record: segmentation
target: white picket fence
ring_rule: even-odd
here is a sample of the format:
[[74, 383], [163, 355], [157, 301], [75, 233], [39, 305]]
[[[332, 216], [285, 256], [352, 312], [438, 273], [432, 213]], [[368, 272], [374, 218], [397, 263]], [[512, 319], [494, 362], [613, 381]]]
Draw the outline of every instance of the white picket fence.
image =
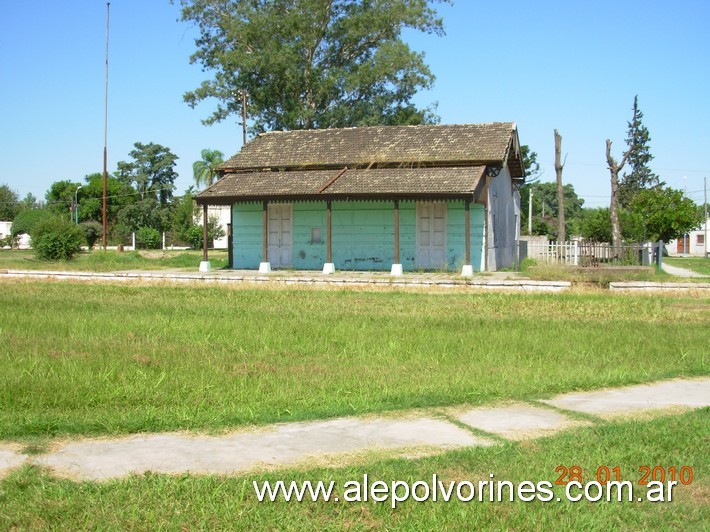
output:
[[541, 262], [551, 262], [576, 266], [592, 266], [602, 264], [649, 264], [653, 254], [652, 244], [626, 245], [615, 249], [610, 243], [581, 243], [574, 241], [561, 243], [552, 241], [547, 242], [533, 241], [526, 242], [527, 252], [521, 251], [521, 258], [526, 257]]
[[564, 243], [552, 242], [533, 242], [527, 242], [527, 258], [542, 262], [553, 262], [574, 265], [578, 265], [579, 261], [579, 245], [577, 241]]

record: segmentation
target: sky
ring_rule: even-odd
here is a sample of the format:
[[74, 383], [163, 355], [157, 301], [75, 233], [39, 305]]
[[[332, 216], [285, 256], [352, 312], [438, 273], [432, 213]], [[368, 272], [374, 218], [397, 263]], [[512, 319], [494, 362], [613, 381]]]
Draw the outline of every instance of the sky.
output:
[[[436, 79], [433, 89], [417, 94], [415, 101], [420, 107], [436, 103], [442, 124], [512, 121], [518, 124], [520, 141], [536, 152], [543, 171], [541, 181], [554, 181], [554, 128], [562, 134], [562, 153], [567, 157], [562, 180], [571, 184], [589, 207], [608, 206], [610, 185], [605, 159], [605, 139], [613, 140], [613, 154], [620, 159], [635, 94], [651, 137], [652, 169], [671, 187], [683, 190], [699, 204], [703, 199], [703, 177], [710, 177], [707, 153], [710, 146], [710, 41], [705, 30], [710, 19], [710, 3], [706, 0], [587, 0], [521, 0], [495, 1], [455, 0], [452, 5], [436, 4], [447, 31], [444, 37], [408, 31], [403, 36], [412, 48], [422, 52]], [[106, 45], [106, 2], [102, 0], [35, 1], [0, 0], [0, 167], [0, 184], [7, 184], [23, 197], [29, 192], [42, 199], [52, 182], [59, 180], [83, 181], [84, 175], [102, 171], [104, 138], [104, 76]], [[237, 116], [210, 127], [202, 124], [215, 105], [205, 101], [192, 110], [182, 97], [211, 75], [189, 61], [197, 31], [188, 23], [180, 22], [180, 7], [165, 0], [112, 0], [110, 7], [108, 106], [108, 171], [114, 171], [118, 162], [127, 160], [135, 142], [163, 144], [178, 156], [176, 188], [178, 195], [193, 183], [192, 166], [203, 148], [218, 149], [229, 158], [242, 147], [242, 135]]]

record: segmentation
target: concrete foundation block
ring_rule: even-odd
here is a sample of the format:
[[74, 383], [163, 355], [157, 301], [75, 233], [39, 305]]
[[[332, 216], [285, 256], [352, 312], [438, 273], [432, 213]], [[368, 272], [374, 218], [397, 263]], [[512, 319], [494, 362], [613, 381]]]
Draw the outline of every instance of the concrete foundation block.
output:
[[334, 263], [325, 263], [323, 269], [322, 273], [327, 275], [330, 274], [334, 274], [335, 272], [335, 268]]
[[200, 272], [204, 272], [204, 273], [212, 271], [211, 270], [211, 265], [209, 261], [201, 261], [200, 263], [199, 270]]
[[472, 277], [473, 275], [473, 269], [472, 265], [468, 264], [470, 265], [463, 265], [461, 273], [461, 276], [468, 277]]
[[402, 276], [403, 274], [403, 269], [402, 264], [393, 264], [391, 268], [391, 275], [394, 276]]
[[259, 273], [271, 273], [272, 269], [271, 268], [270, 262], [261, 262], [259, 266]]

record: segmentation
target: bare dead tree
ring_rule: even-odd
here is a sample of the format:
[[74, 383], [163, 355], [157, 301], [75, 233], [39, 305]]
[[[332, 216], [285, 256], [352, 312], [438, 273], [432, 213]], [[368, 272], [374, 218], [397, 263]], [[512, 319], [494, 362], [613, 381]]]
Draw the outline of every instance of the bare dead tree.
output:
[[606, 139], [606, 158], [611, 177], [611, 188], [610, 215], [612, 231], [612, 245], [617, 253], [621, 243], [621, 233], [619, 217], [619, 182], [618, 175], [626, 163], [629, 154], [632, 148], [624, 153], [619, 164], [611, 154], [611, 140]]
[[564, 165], [561, 161], [561, 147], [562, 137], [555, 128], [554, 132], [555, 146], [555, 167], [557, 187], [558, 207], [558, 242], [562, 244], [566, 241], [565, 218], [564, 193], [562, 179], [562, 174]]

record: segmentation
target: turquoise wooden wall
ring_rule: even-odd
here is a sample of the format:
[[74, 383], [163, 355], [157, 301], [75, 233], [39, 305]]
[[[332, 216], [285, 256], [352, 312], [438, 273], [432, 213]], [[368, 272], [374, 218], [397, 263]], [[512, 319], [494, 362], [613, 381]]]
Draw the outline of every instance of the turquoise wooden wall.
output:
[[234, 253], [233, 265], [234, 269], [258, 269], [262, 252], [262, 234], [263, 224], [261, 203], [249, 203], [245, 204], [236, 204], [232, 206], [233, 255]]
[[[321, 270], [326, 260], [326, 225], [327, 209], [326, 202], [302, 202], [304, 203], [293, 203], [292, 210], [293, 237], [292, 244], [292, 266], [296, 269]], [[316, 227], [321, 228], [321, 243], [311, 243], [311, 229]]]
[[[389, 270], [394, 260], [394, 222], [393, 203], [389, 201], [354, 202], [332, 201], [332, 213], [333, 261], [338, 270]], [[321, 270], [326, 258], [326, 201], [293, 203], [293, 218], [292, 265], [296, 269]], [[261, 260], [262, 246], [262, 203], [235, 204], [232, 208], [232, 221], [234, 245], [234, 269], [257, 269]], [[456, 271], [461, 269], [464, 262], [465, 216], [463, 200], [448, 202], [447, 215], [447, 257], [449, 269]], [[400, 201], [400, 260], [405, 270], [414, 270], [416, 263], [416, 203], [412, 201]], [[484, 234], [484, 210], [482, 205], [471, 203], [471, 261], [475, 271], [480, 269]], [[314, 226], [320, 228], [322, 238], [320, 243], [311, 242], [311, 230]]]

